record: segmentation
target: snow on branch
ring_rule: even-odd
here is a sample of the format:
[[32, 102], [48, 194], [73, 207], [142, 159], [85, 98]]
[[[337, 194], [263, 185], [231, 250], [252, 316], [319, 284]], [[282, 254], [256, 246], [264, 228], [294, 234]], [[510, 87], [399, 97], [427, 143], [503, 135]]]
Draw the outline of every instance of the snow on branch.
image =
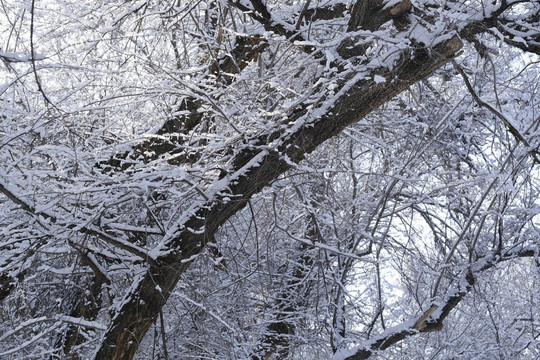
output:
[[57, 224], [66, 228], [85, 234], [92, 235], [110, 244], [137, 256], [144, 261], [152, 261], [146, 250], [142, 249], [135, 245], [125, 240], [116, 238], [89, 224], [85, 225], [75, 223], [72, 221], [64, 223], [58, 220], [55, 216], [44, 210], [38, 210], [21, 199], [22, 198], [16, 194], [16, 191], [0, 180], [0, 192], [2, 193], [28, 213], [34, 216], [39, 220], [41, 218], [45, 221], [42, 226], [47, 227], [46, 223]]
[[391, 328], [369, 340], [365, 341], [361, 344], [350, 350], [344, 350], [334, 355], [334, 360], [364, 360], [369, 358], [375, 353], [386, 349], [410, 336], [428, 332], [439, 331], [443, 328], [443, 322], [452, 311], [471, 290], [481, 272], [489, 269], [502, 262], [518, 258], [534, 257], [538, 256], [539, 250], [537, 246], [531, 246], [523, 248], [511, 248], [500, 253], [496, 252], [491, 253], [479, 259], [468, 267], [469, 268], [458, 283], [457, 287], [446, 296], [444, 300], [433, 302], [431, 306], [415, 318], [406, 321], [401, 324]]

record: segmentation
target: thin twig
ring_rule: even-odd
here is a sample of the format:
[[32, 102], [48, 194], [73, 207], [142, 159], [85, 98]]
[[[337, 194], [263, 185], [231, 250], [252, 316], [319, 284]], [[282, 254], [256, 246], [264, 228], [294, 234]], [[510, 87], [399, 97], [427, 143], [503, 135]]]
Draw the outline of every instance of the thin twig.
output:
[[301, 25], [301, 23], [311, 2], [311, 0], [307, 0], [307, 1], [302, 10], [299, 16], [298, 20], [296, 24], [296, 30], [299, 30]]
[[169, 359], [166, 342], [165, 332], [164, 321], [163, 313], [164, 312], [160, 311], [160, 324], [162, 340], [163, 347], [164, 359], [167, 360]]
[[58, 109], [50, 100], [46, 94], [43, 89], [37, 73], [36, 64], [34, 45], [33, 39], [34, 31], [34, 20], [35, 0], [32, 0], [31, 5], [31, 11], [30, 34], [30, 42], [31, 60], [33, 71], [38, 88], [38, 90], [43, 96], [46, 102], [55, 108]]

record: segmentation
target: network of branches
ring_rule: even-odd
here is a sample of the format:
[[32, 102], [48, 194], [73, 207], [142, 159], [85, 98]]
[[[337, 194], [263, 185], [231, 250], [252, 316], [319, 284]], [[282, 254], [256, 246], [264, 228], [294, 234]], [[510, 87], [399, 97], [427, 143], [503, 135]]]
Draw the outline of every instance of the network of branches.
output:
[[495, 0], [0, 0], [0, 359], [85, 359], [108, 360], [153, 359], [335, 359], [531, 359], [540, 357], [540, 88], [540, 1]]

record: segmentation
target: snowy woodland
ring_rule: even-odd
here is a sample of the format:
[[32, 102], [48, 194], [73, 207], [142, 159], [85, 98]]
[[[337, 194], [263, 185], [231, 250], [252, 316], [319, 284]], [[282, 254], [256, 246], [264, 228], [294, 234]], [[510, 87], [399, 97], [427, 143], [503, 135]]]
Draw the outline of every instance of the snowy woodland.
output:
[[540, 0], [0, 0], [0, 359], [94, 359], [103, 360], [164, 359], [274, 360], [279, 359], [539, 359], [540, 347]]

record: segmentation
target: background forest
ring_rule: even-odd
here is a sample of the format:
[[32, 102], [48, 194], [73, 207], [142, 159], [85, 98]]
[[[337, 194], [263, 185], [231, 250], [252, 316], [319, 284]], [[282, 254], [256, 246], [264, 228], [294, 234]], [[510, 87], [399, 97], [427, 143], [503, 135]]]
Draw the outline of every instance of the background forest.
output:
[[0, 359], [233, 359], [534, 359], [540, 357], [540, 88], [540, 1], [485, 0], [0, 0]]

